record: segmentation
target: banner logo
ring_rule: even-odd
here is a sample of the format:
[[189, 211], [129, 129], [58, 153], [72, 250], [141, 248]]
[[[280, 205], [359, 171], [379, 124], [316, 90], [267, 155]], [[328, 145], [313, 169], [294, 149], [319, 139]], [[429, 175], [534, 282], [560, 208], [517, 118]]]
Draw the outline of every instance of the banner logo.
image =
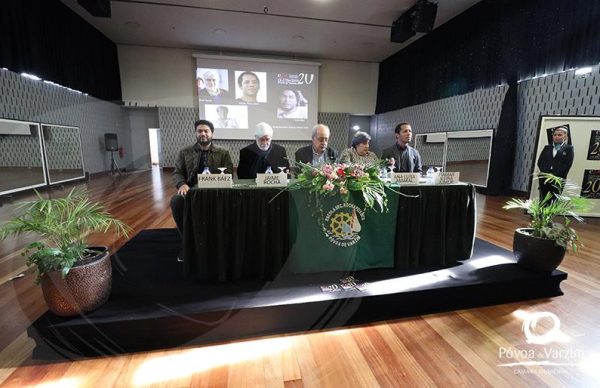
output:
[[322, 226], [324, 234], [332, 244], [342, 247], [349, 247], [357, 243], [360, 239], [361, 223], [359, 222], [365, 220], [364, 211], [354, 204], [348, 203], [343, 203], [335, 206], [327, 213]]

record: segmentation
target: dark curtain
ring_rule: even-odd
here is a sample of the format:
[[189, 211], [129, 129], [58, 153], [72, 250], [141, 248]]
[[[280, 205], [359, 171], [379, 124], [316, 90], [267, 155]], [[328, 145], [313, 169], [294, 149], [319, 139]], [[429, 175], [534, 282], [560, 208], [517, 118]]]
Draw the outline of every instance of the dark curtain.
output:
[[482, 193], [489, 195], [498, 195], [507, 194], [511, 185], [514, 162], [515, 144], [518, 139], [516, 138], [517, 124], [517, 99], [518, 85], [514, 78], [508, 82], [509, 88], [505, 95], [501, 110], [499, 122], [494, 136], [489, 169], [488, 180], [486, 188], [482, 189]]
[[484, 88], [587, 65], [600, 63], [600, 0], [484, 0], [381, 63], [378, 90], [376, 113], [381, 113], [461, 94]]
[[0, 14], [0, 34], [2, 41], [0, 45], [0, 66], [5, 67], [12, 71], [32, 73], [43, 78], [89, 94], [101, 99], [111, 101], [122, 99], [117, 51], [115, 44], [58, 0], [4, 0]]

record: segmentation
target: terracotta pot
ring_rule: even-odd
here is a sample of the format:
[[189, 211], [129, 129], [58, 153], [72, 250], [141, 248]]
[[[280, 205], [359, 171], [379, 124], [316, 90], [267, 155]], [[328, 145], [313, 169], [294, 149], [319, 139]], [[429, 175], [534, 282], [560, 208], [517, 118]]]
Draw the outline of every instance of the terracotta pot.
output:
[[100, 251], [98, 255], [77, 262], [64, 279], [60, 271], [52, 271], [45, 274], [40, 281], [44, 297], [50, 311], [59, 316], [73, 316], [92, 311], [98, 308], [106, 302], [110, 294], [112, 282], [112, 270], [109, 250], [105, 247], [90, 247], [91, 250]]
[[534, 231], [530, 228], [521, 228], [515, 230], [513, 245], [513, 251], [518, 263], [524, 267], [533, 271], [540, 272], [550, 272], [557, 268], [565, 257], [566, 249], [560, 246], [556, 245], [554, 240], [535, 237], [530, 234]]

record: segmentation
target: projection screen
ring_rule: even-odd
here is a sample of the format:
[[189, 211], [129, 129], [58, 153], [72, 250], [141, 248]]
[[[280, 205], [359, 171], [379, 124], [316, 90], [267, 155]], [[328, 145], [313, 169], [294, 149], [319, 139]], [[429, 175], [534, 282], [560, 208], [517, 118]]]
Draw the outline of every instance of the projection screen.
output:
[[258, 58], [194, 54], [196, 61], [196, 82], [198, 93], [199, 117], [209, 120], [215, 125], [214, 139], [253, 139], [256, 124], [264, 121], [274, 128], [274, 140], [310, 140], [312, 127], [317, 123], [318, 101], [318, 78], [319, 63], [288, 60], [277, 60]]

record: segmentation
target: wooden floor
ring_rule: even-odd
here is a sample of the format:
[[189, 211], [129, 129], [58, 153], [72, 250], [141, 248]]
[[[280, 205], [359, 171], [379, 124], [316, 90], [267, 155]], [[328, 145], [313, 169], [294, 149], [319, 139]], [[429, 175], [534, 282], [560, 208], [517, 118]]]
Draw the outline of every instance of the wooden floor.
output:
[[[26, 277], [13, 280], [8, 279], [26, 270], [19, 252], [28, 239], [1, 242], [0, 252], [0, 384], [7, 386], [105, 387], [109, 386], [304, 387], [492, 386], [500, 387], [543, 386], [600, 387], [600, 265], [599, 220], [592, 219], [578, 228], [586, 245], [577, 255], [569, 254], [561, 269], [570, 275], [561, 285], [565, 295], [561, 297], [422, 316], [336, 330], [268, 337], [212, 345], [115, 356], [74, 362], [41, 363], [30, 358], [34, 344], [24, 330], [46, 310], [40, 289], [33, 284], [34, 274], [32, 270], [25, 271]], [[88, 183], [92, 197], [103, 202], [110, 211], [134, 228], [133, 234], [147, 228], [174, 228], [167, 204], [174, 191], [169, 174], [156, 170], [116, 177], [104, 176]], [[512, 246], [513, 228], [527, 224], [527, 216], [517, 211], [508, 212], [500, 209], [506, 198], [478, 196], [477, 236], [508, 249]], [[560, 329], [553, 342], [543, 345], [528, 343], [522, 328], [524, 320], [532, 321], [536, 313], [553, 313], [560, 319]], [[92, 236], [92, 242], [118, 249], [126, 241], [112, 236]], [[553, 326], [551, 318], [540, 318], [535, 335], [548, 333]], [[0, 220], [5, 220], [11, 215], [12, 205], [0, 206]], [[546, 360], [546, 365], [505, 365]], [[60, 195], [65, 192], [55, 191], [50, 195]]]

